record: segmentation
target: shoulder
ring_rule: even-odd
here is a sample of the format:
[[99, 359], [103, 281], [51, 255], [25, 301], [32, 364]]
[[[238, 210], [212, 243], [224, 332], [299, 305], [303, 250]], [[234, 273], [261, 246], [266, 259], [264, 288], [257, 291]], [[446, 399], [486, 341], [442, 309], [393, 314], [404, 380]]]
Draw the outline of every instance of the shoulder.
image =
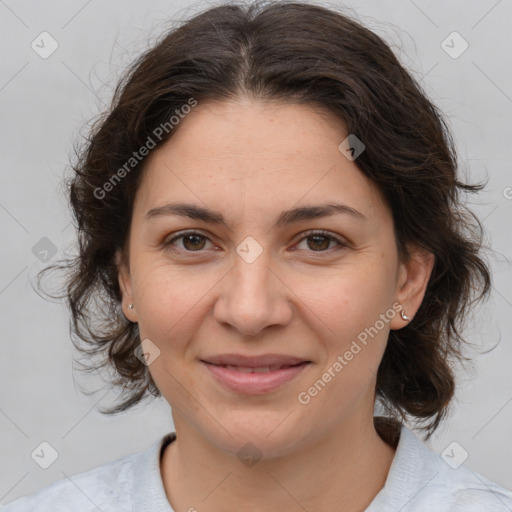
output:
[[437, 500], [446, 502], [446, 512], [479, 512], [485, 510], [491, 510], [495, 512], [512, 512], [512, 492], [464, 465], [454, 469], [446, 465], [441, 455], [435, 454], [438, 461], [439, 472], [432, 477], [432, 490]]
[[366, 512], [397, 510], [408, 512], [422, 512], [426, 510], [436, 510], [436, 512], [480, 512], [484, 510], [491, 510], [495, 512], [512, 512], [512, 492], [465, 466], [455, 462], [459, 455], [451, 450], [443, 455], [436, 453], [429, 448], [410, 430], [402, 425], [398, 446], [384, 487]]
[[63, 478], [30, 495], [15, 500], [0, 508], [0, 512], [72, 512], [98, 511], [107, 512], [122, 510], [131, 510], [130, 500], [133, 471], [141, 454], [135, 453], [75, 475]]

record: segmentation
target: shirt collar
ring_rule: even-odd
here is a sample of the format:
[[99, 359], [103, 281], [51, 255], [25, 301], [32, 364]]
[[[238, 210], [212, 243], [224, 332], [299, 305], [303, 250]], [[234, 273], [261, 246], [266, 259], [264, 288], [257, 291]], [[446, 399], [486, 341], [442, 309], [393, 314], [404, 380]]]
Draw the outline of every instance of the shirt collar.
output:
[[[385, 510], [399, 510], [415, 497], [440, 471], [432, 459], [435, 455], [406, 426], [402, 424], [395, 454], [384, 486], [375, 497], [365, 512], [381, 512]], [[160, 469], [160, 457], [165, 447], [176, 439], [176, 432], [171, 432], [153, 443], [148, 450], [140, 454], [133, 468], [132, 494], [133, 512], [174, 512], [168, 501], [163, 484]]]
[[403, 424], [400, 429], [400, 435], [394, 457], [384, 486], [375, 497], [365, 512], [380, 512], [402, 510], [406, 510], [406, 506], [440, 473], [436, 454], [424, 445], [411, 430]]
[[176, 439], [176, 433], [172, 432], [167, 434], [162, 438], [154, 442], [149, 449], [141, 453], [133, 468], [133, 475], [131, 495], [133, 507], [132, 512], [174, 512], [168, 501], [163, 484], [160, 469], [160, 459], [163, 449], [170, 443]]

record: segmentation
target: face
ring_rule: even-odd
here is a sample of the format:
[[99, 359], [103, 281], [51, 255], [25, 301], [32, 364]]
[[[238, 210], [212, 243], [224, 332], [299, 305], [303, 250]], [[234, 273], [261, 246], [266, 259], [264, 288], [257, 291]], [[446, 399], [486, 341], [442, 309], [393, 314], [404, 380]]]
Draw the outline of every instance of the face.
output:
[[[123, 311], [130, 320], [137, 323], [151, 360], [149, 368], [154, 381], [171, 406], [176, 429], [191, 429], [224, 451], [237, 452], [248, 440], [258, 445], [268, 457], [286, 454], [347, 428], [361, 428], [373, 418], [376, 374], [390, 331], [407, 325], [398, 313], [400, 302], [411, 320], [421, 302], [434, 260], [416, 252], [407, 267], [399, 262], [394, 235], [392, 214], [376, 186], [337, 148], [347, 135], [342, 122], [329, 115], [321, 115], [306, 106], [242, 100], [232, 103], [200, 103], [184, 120], [170, 140], [151, 154], [134, 205], [129, 242], [129, 267], [120, 265], [119, 281], [123, 292]], [[307, 362], [293, 369], [254, 374], [254, 381], [238, 368], [220, 368], [204, 362], [222, 354], [291, 356]], [[302, 215], [283, 215], [286, 211], [307, 207], [323, 208], [329, 204], [343, 205], [323, 215], [311, 215], [312, 210], [302, 210]], [[179, 203], [207, 209], [215, 218], [194, 215], [191, 207], [177, 212], [170, 205]]]

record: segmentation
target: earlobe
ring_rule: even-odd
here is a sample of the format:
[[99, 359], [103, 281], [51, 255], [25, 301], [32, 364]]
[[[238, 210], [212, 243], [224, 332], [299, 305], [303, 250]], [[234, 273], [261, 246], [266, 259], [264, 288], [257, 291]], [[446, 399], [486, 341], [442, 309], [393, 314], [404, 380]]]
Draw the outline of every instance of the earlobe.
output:
[[118, 280], [122, 298], [122, 306], [123, 312], [127, 319], [134, 323], [138, 321], [135, 310], [131, 282], [130, 273], [124, 261], [120, 250], [118, 250], [115, 255], [115, 259], [118, 272]]
[[396, 300], [401, 304], [402, 308], [409, 320], [404, 320], [404, 316], [398, 315], [393, 319], [390, 325], [390, 329], [399, 329], [413, 321], [414, 316], [420, 307], [426, 291], [435, 262], [435, 255], [426, 249], [415, 246], [409, 249], [410, 257], [408, 262], [400, 263], [400, 269], [397, 284]]

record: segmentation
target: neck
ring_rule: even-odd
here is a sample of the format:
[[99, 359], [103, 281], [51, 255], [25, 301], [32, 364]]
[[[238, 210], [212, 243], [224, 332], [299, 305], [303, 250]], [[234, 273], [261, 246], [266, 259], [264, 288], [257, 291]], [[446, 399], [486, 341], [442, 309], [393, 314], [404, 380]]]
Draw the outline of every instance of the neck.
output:
[[161, 461], [162, 478], [168, 499], [176, 512], [195, 510], [202, 512], [216, 512], [227, 509], [242, 509], [249, 512], [273, 511], [282, 509], [315, 512], [330, 510], [339, 510], [341, 504], [344, 512], [359, 512], [365, 509], [384, 485], [394, 455], [397, 438], [392, 438], [394, 431], [382, 422], [365, 421], [366, 428], [361, 428], [360, 422], [346, 424], [317, 440], [283, 457], [271, 459], [262, 459], [252, 465], [243, 465], [237, 456], [220, 450], [188, 425], [181, 423], [179, 417], [175, 419], [177, 439], [166, 448]]

